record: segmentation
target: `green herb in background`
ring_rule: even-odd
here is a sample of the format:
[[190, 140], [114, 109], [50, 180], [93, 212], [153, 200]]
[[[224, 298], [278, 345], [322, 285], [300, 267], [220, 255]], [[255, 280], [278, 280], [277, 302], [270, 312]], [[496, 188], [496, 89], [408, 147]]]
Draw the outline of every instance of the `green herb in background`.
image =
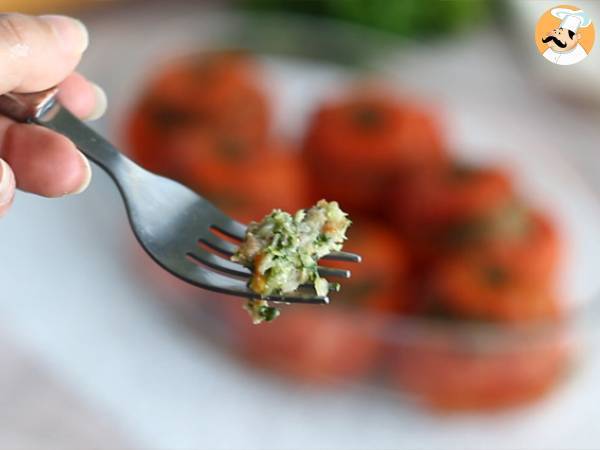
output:
[[490, 17], [491, 1], [481, 0], [239, 0], [242, 6], [253, 9], [295, 12], [320, 16], [331, 17], [349, 21], [410, 37], [417, 36], [433, 36], [465, 30], [486, 21]]

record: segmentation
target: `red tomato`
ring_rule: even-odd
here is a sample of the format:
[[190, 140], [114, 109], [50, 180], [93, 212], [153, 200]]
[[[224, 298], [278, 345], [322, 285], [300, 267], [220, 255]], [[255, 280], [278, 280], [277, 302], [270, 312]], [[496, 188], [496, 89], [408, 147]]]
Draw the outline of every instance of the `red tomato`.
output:
[[263, 142], [267, 139], [270, 123], [268, 102], [260, 82], [260, 74], [254, 60], [243, 53], [225, 52], [216, 52], [182, 58], [172, 62], [149, 85], [141, 100], [132, 112], [132, 118], [127, 129], [130, 152], [133, 158], [151, 170], [162, 174], [171, 165], [173, 158], [170, 150], [174, 140], [180, 139], [182, 134], [198, 132], [216, 133], [221, 139], [227, 138], [248, 147], [252, 151], [263, 147]]
[[560, 303], [547, 286], [535, 283], [507, 262], [489, 255], [479, 254], [454, 257], [440, 263], [430, 276], [429, 283], [430, 292], [428, 299], [433, 309], [455, 317], [489, 321], [512, 322], [524, 322], [552, 320], [560, 316]]
[[423, 171], [399, 182], [395, 193], [392, 214], [398, 225], [409, 233], [447, 234], [448, 236], [438, 236], [450, 240], [454, 237], [450, 235], [453, 230], [458, 234], [461, 226], [473, 228], [477, 224], [493, 218], [502, 208], [506, 207], [515, 199], [509, 176], [498, 168], [476, 168], [454, 164], [454, 165], [433, 170]]
[[508, 346], [506, 342], [495, 343], [501, 348], [488, 347], [483, 343], [481, 349], [468, 348], [467, 344], [459, 338], [444, 337], [430, 338], [424, 337], [417, 341], [395, 345], [396, 354], [390, 358], [392, 382], [401, 389], [414, 394], [427, 405], [444, 410], [461, 410], [494, 409], [523, 404], [538, 398], [546, 393], [564, 377], [570, 358], [570, 351], [565, 337], [561, 332], [541, 338], [534, 336], [533, 341], [527, 340], [518, 345]]
[[229, 136], [222, 139], [214, 133], [195, 132], [188, 134], [181, 134], [178, 140], [171, 146], [172, 160], [171, 169], [181, 181], [214, 202], [228, 213], [243, 221], [258, 220], [276, 208], [292, 212], [309, 206], [307, 177], [302, 159], [282, 142], [273, 140], [265, 141], [259, 148], [246, 146], [242, 143], [235, 141]]
[[232, 327], [239, 337], [235, 348], [252, 363], [265, 367], [306, 382], [348, 382], [367, 376], [372, 370], [377, 360], [379, 345], [376, 333], [380, 319], [349, 310], [335, 310], [327, 306], [295, 305], [291, 308], [284, 308], [281, 316], [274, 321], [256, 326], [251, 324], [247, 314], [238, 304], [234, 311], [228, 304], [230, 321], [233, 317]]
[[400, 174], [438, 163], [446, 158], [438, 123], [429, 112], [421, 106], [397, 100], [387, 90], [353, 90], [345, 96], [322, 105], [312, 118], [304, 141], [304, 153], [315, 181], [315, 195], [338, 199], [351, 212], [379, 212], [382, 208], [382, 200], [395, 179]]
[[263, 140], [267, 134], [269, 125], [269, 110], [266, 96], [260, 81], [260, 71], [254, 59], [246, 54], [238, 52], [212, 52], [184, 58], [173, 62], [164, 70], [150, 87], [148, 107], [154, 114], [155, 123], [164, 127], [188, 124], [197, 127], [206, 127], [243, 136], [253, 142]]
[[409, 244], [418, 272], [429, 268], [438, 259], [448, 254], [478, 246], [495, 235], [520, 232], [517, 221], [515, 226], [510, 220], [518, 209], [510, 179], [502, 170], [495, 168], [477, 168], [455, 164], [451, 165], [423, 170], [397, 181], [389, 203], [390, 216]]
[[532, 283], [548, 286], [553, 286], [562, 255], [562, 243], [557, 229], [548, 216], [535, 211], [529, 211], [526, 229], [521, 233], [490, 240], [477, 251], [485, 254], [489, 254], [497, 260], [510, 267], [524, 279], [528, 280]]

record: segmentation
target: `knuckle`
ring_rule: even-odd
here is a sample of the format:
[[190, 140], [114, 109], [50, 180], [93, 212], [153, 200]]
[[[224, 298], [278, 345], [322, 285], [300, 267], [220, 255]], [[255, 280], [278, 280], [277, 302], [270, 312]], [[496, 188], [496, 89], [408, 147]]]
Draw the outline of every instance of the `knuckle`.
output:
[[12, 13], [7, 14], [0, 14], [0, 42], [11, 47], [19, 45], [26, 45], [31, 35], [31, 31], [35, 24], [32, 18], [22, 14]]

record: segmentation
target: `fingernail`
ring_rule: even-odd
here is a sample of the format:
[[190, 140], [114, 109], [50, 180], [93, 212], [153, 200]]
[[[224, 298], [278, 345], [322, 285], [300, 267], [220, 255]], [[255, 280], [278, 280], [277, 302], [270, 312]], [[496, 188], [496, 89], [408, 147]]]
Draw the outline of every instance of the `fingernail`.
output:
[[13, 172], [5, 161], [0, 159], [0, 206], [6, 205], [11, 201], [14, 194], [14, 188], [15, 182]]
[[45, 15], [39, 17], [49, 24], [57, 37], [59, 42], [63, 49], [67, 52], [83, 53], [89, 45], [89, 34], [87, 28], [81, 21], [67, 16], [57, 15]]
[[92, 178], [92, 173], [90, 165], [88, 160], [80, 151], [79, 154], [85, 166], [86, 170], [86, 176], [80, 187], [76, 190], [71, 193], [73, 194], [77, 194], [81, 193], [86, 190], [90, 183]]
[[91, 84], [95, 94], [95, 105], [93, 110], [86, 118], [86, 120], [95, 120], [101, 117], [105, 112], [107, 108], [107, 97], [105, 91], [101, 87], [94, 83], [89, 83]]

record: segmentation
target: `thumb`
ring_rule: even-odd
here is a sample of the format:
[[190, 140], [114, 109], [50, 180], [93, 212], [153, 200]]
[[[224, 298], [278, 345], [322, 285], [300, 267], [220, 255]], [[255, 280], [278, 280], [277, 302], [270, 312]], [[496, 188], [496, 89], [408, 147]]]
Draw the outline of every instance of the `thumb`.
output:
[[37, 17], [13, 13], [0, 15], [0, 67], [2, 67], [2, 77], [0, 77], [0, 94], [11, 91], [32, 92], [43, 90], [58, 84], [72, 72], [79, 62], [82, 53], [88, 45], [88, 34], [83, 24], [75, 19], [64, 16], [43, 16]]

